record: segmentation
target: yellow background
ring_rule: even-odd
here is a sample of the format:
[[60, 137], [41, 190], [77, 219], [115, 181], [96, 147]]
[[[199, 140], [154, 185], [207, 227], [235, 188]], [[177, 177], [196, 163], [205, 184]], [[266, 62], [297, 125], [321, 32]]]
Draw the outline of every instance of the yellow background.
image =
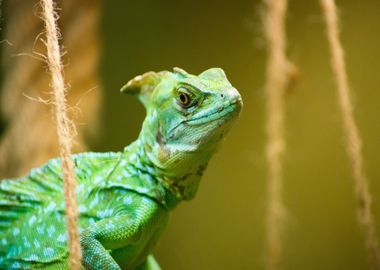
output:
[[[243, 95], [244, 109], [241, 117], [212, 161], [202, 181], [198, 194], [193, 201], [181, 204], [175, 211], [155, 253], [163, 269], [264, 269], [265, 230], [267, 171], [264, 152], [265, 142], [265, 43], [262, 32], [261, 16], [264, 10], [261, 2], [257, 1], [104, 1], [102, 31], [104, 52], [101, 67], [105, 90], [101, 139], [94, 148], [102, 151], [119, 150], [137, 136], [144, 114], [143, 107], [132, 97], [119, 95], [118, 89], [128, 80], [134, 76], [150, 70], [158, 71], [178, 66], [196, 74], [210, 67], [222, 67], [232, 83]], [[350, 164], [345, 152], [340, 111], [338, 107], [335, 84], [330, 67], [330, 59], [319, 1], [292, 0], [289, 4], [287, 22], [288, 54], [300, 70], [300, 79], [295, 88], [286, 95], [286, 135], [287, 149], [284, 162], [284, 201], [287, 212], [284, 233], [284, 270], [307, 270], [369, 269], [367, 256], [363, 242], [364, 236], [357, 222], [356, 208]], [[364, 159], [373, 197], [377, 228], [380, 231], [380, 164], [379, 160], [380, 140], [380, 1], [364, 1], [338, 1], [342, 24], [342, 41], [346, 51], [349, 80], [352, 88], [356, 119], [364, 142]]]
[[[196, 198], [190, 202], [182, 203], [175, 212], [154, 254], [165, 270], [209, 269], [264, 269], [265, 223], [267, 200], [267, 166], [265, 158], [265, 79], [266, 55], [261, 16], [265, 10], [261, 2], [252, 0], [166, 0], [130, 0], [126, 1], [103, 1], [101, 33], [103, 51], [100, 71], [104, 88], [104, 98], [98, 140], [91, 142], [93, 151], [118, 151], [137, 137], [144, 115], [144, 109], [134, 97], [121, 95], [118, 90], [128, 80], [147, 71], [171, 70], [176, 65], [195, 75], [214, 66], [223, 68], [231, 82], [243, 96], [244, 108], [240, 118], [206, 171]], [[330, 58], [319, 1], [290, 0], [287, 20], [288, 55], [299, 69], [300, 75], [296, 87], [286, 94], [286, 106], [285, 131], [287, 147], [284, 159], [284, 185], [283, 196], [286, 212], [283, 236], [284, 247], [283, 270], [370, 270], [364, 243], [364, 235], [357, 221], [356, 207], [350, 163], [345, 151], [344, 138], [334, 79], [330, 67]], [[380, 232], [380, 118], [380, 2], [376, 0], [360, 1], [342, 0], [337, 3], [340, 8], [342, 42], [346, 51], [347, 68], [355, 109], [355, 116], [364, 142], [363, 153], [373, 199], [376, 227]]]

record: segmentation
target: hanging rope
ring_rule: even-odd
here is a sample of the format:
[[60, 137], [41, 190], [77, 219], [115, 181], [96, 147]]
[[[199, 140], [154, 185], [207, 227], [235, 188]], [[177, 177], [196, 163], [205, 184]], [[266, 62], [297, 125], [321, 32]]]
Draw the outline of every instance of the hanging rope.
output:
[[345, 66], [344, 52], [338, 36], [339, 31], [338, 24], [339, 24], [337, 15], [336, 6], [334, 0], [321, 0], [327, 27], [327, 35], [332, 56], [331, 61], [332, 68], [335, 75], [338, 93], [338, 98], [343, 120], [343, 126], [346, 138], [346, 148], [352, 164], [353, 174], [355, 181], [355, 188], [358, 204], [358, 215], [359, 221], [362, 225], [366, 235], [366, 240], [369, 251], [370, 251], [374, 269], [380, 270], [380, 253], [377, 240], [373, 216], [371, 206], [371, 196], [369, 190], [367, 178], [363, 168], [362, 143], [357, 126], [354, 119], [353, 112], [353, 106], [351, 101], [350, 92]]
[[[56, 130], [51, 128], [56, 123], [51, 115], [53, 106], [48, 89], [50, 81], [50, 74], [45, 71], [46, 62], [41, 55], [46, 55], [46, 47], [41, 38], [41, 34], [44, 30], [44, 23], [36, 14], [36, 8], [41, 0], [12, 0], [2, 1], [1, 12], [6, 23], [1, 31], [4, 42], [1, 47], [0, 65], [3, 67], [0, 96], [0, 112], [6, 128], [1, 135], [0, 142], [0, 179], [19, 177], [28, 173], [31, 168], [40, 166], [50, 159], [59, 155], [59, 144]], [[64, 66], [65, 81], [70, 83], [70, 89], [66, 96], [69, 107], [69, 116], [76, 124], [76, 134], [72, 152], [82, 152], [88, 150], [87, 141], [98, 137], [99, 111], [102, 101], [102, 91], [98, 76], [101, 45], [99, 35], [100, 8], [100, 0], [65, 0], [59, 2], [60, 13], [59, 24], [62, 37], [60, 43], [71, 54], [62, 54], [62, 61], [70, 64]]]
[[279, 269], [282, 253], [281, 233], [283, 226], [283, 222], [284, 208], [282, 200], [282, 157], [285, 149], [284, 130], [284, 106], [283, 101], [284, 93], [288, 88], [292, 75], [296, 75], [296, 70], [286, 58], [285, 19], [287, 4], [287, 0], [264, 0], [266, 7], [266, 11], [264, 21], [265, 33], [268, 49], [268, 55], [266, 75], [267, 115], [267, 122], [266, 131], [268, 138], [266, 150], [266, 154], [269, 167], [268, 184], [268, 205], [267, 216], [266, 255], [267, 269], [272, 270]]
[[77, 223], [78, 211], [76, 205], [75, 189], [76, 185], [74, 166], [73, 162], [71, 158], [72, 135], [70, 127], [72, 126], [70, 120], [68, 119], [65, 92], [65, 86], [64, 82], [60, 51], [58, 42], [59, 34], [56, 24], [56, 20], [59, 16], [54, 11], [52, 0], [41, 0], [43, 18], [45, 22], [46, 33], [47, 60], [51, 76], [51, 85], [53, 89], [53, 96], [55, 108], [55, 116], [57, 123], [57, 127], [60, 149], [60, 154], [62, 162], [62, 168], [64, 184], [64, 191], [66, 206], [67, 223], [69, 239], [70, 263], [70, 269], [75, 270], [79, 270], [81, 263], [81, 252], [77, 227]]

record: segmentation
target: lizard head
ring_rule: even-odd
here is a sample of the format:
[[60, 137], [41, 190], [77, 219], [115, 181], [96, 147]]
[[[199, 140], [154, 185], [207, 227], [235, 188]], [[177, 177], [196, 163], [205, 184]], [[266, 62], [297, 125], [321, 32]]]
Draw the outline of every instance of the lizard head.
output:
[[178, 199], [190, 199], [195, 195], [200, 179], [212, 155], [241, 110], [242, 106], [242, 99], [237, 90], [231, 85], [222, 69], [218, 68], [211, 68], [198, 75], [192, 75], [179, 68], [174, 68], [174, 72], [164, 71], [156, 73], [148, 72], [129, 81], [121, 90], [122, 92], [136, 94], [145, 106], [147, 113], [139, 138], [140, 142], [144, 145], [145, 151], [149, 159], [161, 173], [158, 178], [163, 182], [164, 186], [175, 194]]

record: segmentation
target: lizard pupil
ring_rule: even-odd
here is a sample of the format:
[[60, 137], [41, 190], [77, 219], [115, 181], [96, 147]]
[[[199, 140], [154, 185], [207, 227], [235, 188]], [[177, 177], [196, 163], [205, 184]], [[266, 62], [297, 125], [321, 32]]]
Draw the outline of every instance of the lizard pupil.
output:
[[182, 105], [186, 106], [190, 104], [190, 99], [189, 95], [186, 94], [182, 92], [180, 93], [179, 94], [179, 99]]

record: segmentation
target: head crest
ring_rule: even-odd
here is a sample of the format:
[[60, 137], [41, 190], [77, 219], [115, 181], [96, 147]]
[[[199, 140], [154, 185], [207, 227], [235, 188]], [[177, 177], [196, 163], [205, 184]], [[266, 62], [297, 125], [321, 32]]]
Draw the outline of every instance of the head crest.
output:
[[211, 68], [201, 73], [199, 76], [201, 78], [209, 80], [216, 80], [227, 79], [225, 74], [223, 70], [220, 68]]
[[161, 81], [169, 72], [167, 71], [157, 72], [149, 72], [142, 74], [144, 75], [139, 75], [132, 79], [126, 84], [119, 90], [123, 93], [137, 95], [143, 104], [146, 106], [149, 101], [151, 95], [156, 87]]
[[189, 76], [189, 72], [188, 74], [185, 70], [178, 67], [174, 67], [173, 69], [174, 73], [181, 75], [184, 77], [185, 77]]

